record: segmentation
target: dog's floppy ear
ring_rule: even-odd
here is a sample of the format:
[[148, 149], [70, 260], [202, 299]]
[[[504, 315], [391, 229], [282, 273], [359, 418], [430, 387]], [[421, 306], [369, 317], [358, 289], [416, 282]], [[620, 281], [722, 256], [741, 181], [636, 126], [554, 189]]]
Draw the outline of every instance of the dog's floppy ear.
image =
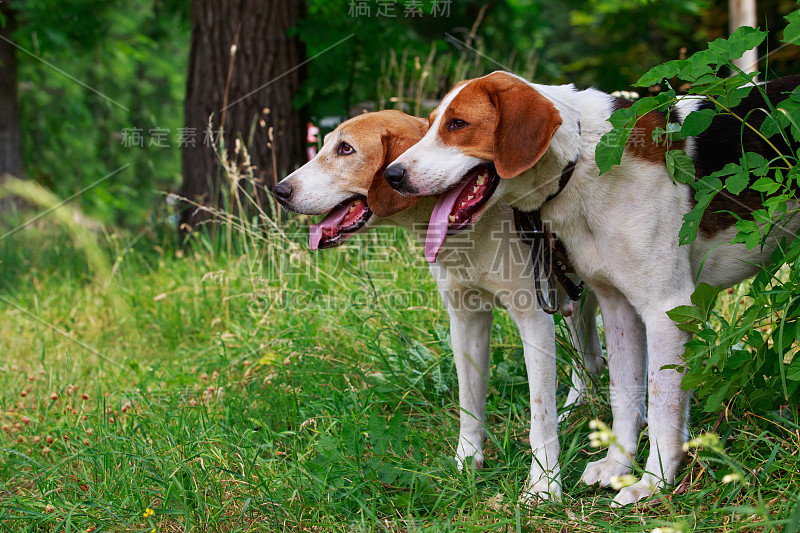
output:
[[489, 92], [489, 96], [497, 111], [497, 119], [494, 136], [494, 162], [498, 175], [502, 178], [512, 178], [533, 167], [546, 151], [553, 136], [562, 123], [560, 114], [553, 104], [527, 83], [515, 80], [511, 84], [494, 92]]
[[367, 203], [371, 211], [379, 217], [389, 217], [410, 207], [418, 201], [421, 197], [404, 196], [393, 189], [382, 175], [389, 165], [424, 136], [428, 122], [421, 119], [414, 118], [414, 123], [409, 125], [411, 129], [405, 132], [397, 131], [388, 131], [383, 133], [382, 138], [384, 150], [384, 161], [374, 176], [368, 190]]

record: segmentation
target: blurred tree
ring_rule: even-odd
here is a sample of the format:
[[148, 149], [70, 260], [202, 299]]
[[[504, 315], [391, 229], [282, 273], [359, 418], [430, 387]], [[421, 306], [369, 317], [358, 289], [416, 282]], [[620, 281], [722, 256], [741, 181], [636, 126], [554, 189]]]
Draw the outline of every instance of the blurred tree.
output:
[[[304, 77], [304, 46], [290, 31], [304, 14], [304, 2], [296, 0], [192, 0], [192, 36], [185, 106], [186, 131], [199, 132], [197, 146], [183, 147], [183, 179], [182, 196], [194, 202], [206, 205], [219, 205], [224, 189], [222, 181], [226, 178], [212, 144], [217, 140], [230, 164], [239, 165], [247, 160], [237, 145], [246, 148], [255, 171], [257, 190], [253, 196], [258, 198], [296, 165], [304, 160], [306, 123], [302, 112], [291, 105]], [[181, 230], [187, 230], [206, 218], [203, 212], [188, 206], [181, 214]], [[235, 185], [237, 193], [247, 184], [242, 180]]]
[[[741, 26], [747, 26], [756, 27], [758, 23], [757, 18], [757, 11], [756, 0], [729, 0], [729, 33], [732, 33]], [[756, 71], [758, 66], [758, 50], [755, 48], [746, 52], [740, 59], [733, 61], [734, 65], [748, 73]]]
[[16, 50], [11, 41], [11, 36], [14, 30], [14, 14], [10, 9], [8, 5], [0, 2], [0, 176], [6, 173], [16, 176], [21, 176], [22, 170], [22, 162], [20, 144], [20, 131]]
[[[17, 68], [23, 171], [26, 176], [50, 188], [60, 196], [69, 196], [128, 163], [128, 170], [98, 183], [75, 199], [91, 215], [107, 222], [138, 226], [154, 218], [154, 208], [165, 211], [162, 191], [177, 187], [180, 182], [180, 155], [174, 136], [183, 120], [181, 106], [185, 93], [185, 68], [190, 37], [188, 4], [183, 0], [1, 0], [0, 8], [13, 15], [16, 28], [9, 38], [17, 47]], [[142, 136], [142, 144], [125, 143], [126, 131], [134, 129]], [[160, 146], [153, 142], [154, 132], [169, 132], [167, 142]], [[9, 79], [3, 74], [0, 85]]]
[[[575, 83], [580, 89], [592, 86], [605, 91], [626, 90], [651, 66], [705, 48], [707, 41], [727, 35], [728, 0], [464, 0], [452, 1], [445, 13], [434, 6], [444, 7], [445, 1], [422, 0], [421, 16], [412, 16], [403, 9], [412, 2], [391, 2], [335, 0], [308, 0], [308, 16], [299, 23], [299, 32], [312, 57], [351, 32], [353, 37], [310, 63], [308, 80], [297, 99], [308, 105], [313, 119], [334, 115], [348, 115], [377, 107], [396, 107], [415, 113], [414, 99], [424, 97], [423, 114], [431, 100], [441, 96], [463, 75], [476, 76], [505, 68], [543, 84]], [[791, 73], [799, 52], [796, 47], [779, 47], [780, 30], [786, 23], [781, 17], [796, 6], [792, 0], [758, 0], [758, 23], [772, 30], [770, 65], [778, 73]], [[379, 7], [385, 4], [395, 5], [393, 12]], [[353, 5], [365, 5], [363, 10], [354, 12]]]
[[[315, 120], [328, 116], [343, 116], [373, 109], [372, 105], [381, 103], [413, 113], [415, 108], [404, 104], [413, 99], [415, 88], [411, 78], [419, 75], [427, 57], [432, 56], [437, 65], [434, 75], [429, 75], [425, 85], [435, 87], [433, 96], [442, 96], [452, 85], [452, 67], [462, 47], [458, 42], [446, 42], [446, 32], [463, 41], [468, 41], [471, 29], [478, 19], [486, 21], [492, 12], [508, 9], [507, 2], [499, 0], [425, 0], [421, 1], [403, 0], [392, 1], [360, 0], [307, 0], [307, 15], [297, 23], [297, 31], [310, 56], [317, 58], [308, 65], [308, 76], [295, 100], [296, 104], [308, 106], [310, 116]], [[489, 55], [494, 58], [507, 59], [493, 49]], [[381, 102], [382, 97], [390, 94], [391, 102]], [[499, 68], [487, 61], [487, 65]]]
[[[334, 115], [343, 116], [378, 107], [394, 107], [423, 115], [460, 77], [481, 75], [504, 66], [540, 83], [573, 83], [609, 91], [625, 89], [652, 65], [704, 48], [705, 42], [728, 34], [728, 0], [452, 0], [381, 0], [305, 0], [307, 15], [298, 1], [240, 1], [242, 12], [231, 20], [226, 2], [199, 2], [219, 15], [195, 33], [194, 40], [204, 40], [216, 53], [196, 57], [191, 76], [218, 89], [219, 101], [202, 108], [204, 94], [198, 93], [187, 103], [192, 3], [186, 0], [1, 0], [0, 13], [13, 16], [16, 30], [3, 25], [2, 34], [16, 43], [16, 70], [0, 72], [0, 91], [18, 90], [23, 173], [65, 198], [128, 163], [129, 169], [98, 184], [75, 199], [87, 213], [105, 222], [136, 228], [164, 221], [169, 215], [163, 192], [179, 190], [184, 176], [181, 160], [188, 143], [181, 144], [181, 128], [189, 124], [183, 107], [196, 106], [196, 152], [209, 151], [209, 184], [217, 177], [215, 155], [202, 144], [210, 115], [218, 129], [231, 58], [230, 47], [241, 24], [228, 97], [229, 104], [310, 57], [307, 77], [298, 69], [227, 110], [225, 144], [232, 153], [236, 137], [249, 148], [265, 184], [271, 183], [273, 168], [268, 142], [268, 127], [285, 134], [276, 122], [291, 120], [305, 107], [314, 120]], [[766, 78], [797, 72], [798, 47], [781, 44], [782, 15], [796, 8], [794, 0], [758, 0], [758, 24], [771, 30], [769, 38], [758, 50], [769, 57], [759, 65]], [[295, 41], [286, 35], [299, 37], [306, 47], [282, 71], [272, 48], [284, 57]], [[276, 139], [278, 176], [292, 168], [281, 145], [284, 135]], [[405, 11], [412, 4], [421, 6], [421, 17]], [[15, 131], [3, 114], [0, 129]], [[372, 6], [366, 13], [350, 9], [356, 5]], [[0, 150], [14, 146], [2, 140]], [[245, 53], [259, 57], [242, 60]], [[302, 146], [302, 135], [292, 138]], [[271, 114], [258, 114], [266, 106]]]

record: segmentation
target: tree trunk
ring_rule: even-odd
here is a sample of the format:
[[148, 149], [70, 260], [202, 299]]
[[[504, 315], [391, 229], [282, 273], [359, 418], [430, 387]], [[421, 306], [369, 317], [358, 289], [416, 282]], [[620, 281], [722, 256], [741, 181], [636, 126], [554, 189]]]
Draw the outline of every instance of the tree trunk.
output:
[[[299, 88], [305, 73], [300, 64], [304, 57], [304, 48], [298, 38], [289, 36], [288, 32], [304, 14], [304, 2], [296, 0], [192, 0], [192, 37], [185, 107], [185, 125], [183, 149], [183, 179], [182, 196], [189, 201], [181, 214], [181, 231], [188, 231], [209, 217], [204, 212], [195, 208], [192, 203], [228, 209], [236, 203], [221, 202], [230, 193], [230, 183], [219, 163], [209, 133], [222, 131], [223, 145], [229, 161], [241, 164], [244, 160], [242, 152], [235, 149], [237, 138], [246, 147], [253, 165], [256, 191], [248, 190], [252, 196], [263, 198], [264, 192], [305, 159], [305, 122], [303, 113], [293, 108], [292, 101]], [[193, 134], [196, 146], [190, 146]]]
[[[731, 34], [737, 29], [742, 26], [746, 26], [757, 27], [757, 17], [756, 0], [729, 0], [729, 33]], [[733, 61], [733, 64], [740, 68], [744, 73], [752, 73], [758, 69], [758, 49], [754, 48], [745, 52], [741, 58]]]
[[6, 40], [10, 40], [14, 29], [14, 14], [5, 4], [0, 2], [0, 13], [6, 20], [6, 27], [0, 27], [0, 78], [0, 176], [7, 174], [20, 177], [22, 172], [22, 165], [20, 143], [20, 128], [16, 52], [15, 47]]

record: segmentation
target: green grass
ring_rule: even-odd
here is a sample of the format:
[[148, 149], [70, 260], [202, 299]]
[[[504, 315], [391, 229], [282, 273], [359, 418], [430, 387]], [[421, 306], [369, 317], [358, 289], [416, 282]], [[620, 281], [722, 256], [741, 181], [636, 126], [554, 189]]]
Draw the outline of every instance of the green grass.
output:
[[[309, 254], [298, 219], [264, 236], [235, 230], [218, 251], [200, 239], [182, 253], [172, 245], [168, 227], [157, 226], [139, 234], [95, 235], [109, 256], [110, 275], [88, 270], [85, 252], [73, 245], [73, 235], [46, 219], [1, 241], [0, 245], [0, 531], [632, 531], [679, 525], [686, 531], [797, 531], [800, 520], [800, 429], [797, 411], [696, 413], [692, 432], [717, 431], [726, 451], [692, 450], [677, 485], [646, 505], [619, 510], [608, 507], [615, 492], [577, 484], [584, 465], [603, 451], [589, 448], [589, 419], [611, 420], [604, 396], [575, 411], [560, 429], [565, 501], [526, 508], [517, 504], [529, 467], [527, 387], [517, 332], [504, 312], [497, 311], [493, 335], [486, 469], [459, 473], [452, 459], [458, 431], [457, 385], [444, 312], [420, 252], [402, 232], [382, 232], [357, 239], [342, 249]], [[560, 346], [559, 401], [565, 397], [571, 354], [563, 341]], [[723, 475], [741, 471], [742, 481], [723, 484]]]

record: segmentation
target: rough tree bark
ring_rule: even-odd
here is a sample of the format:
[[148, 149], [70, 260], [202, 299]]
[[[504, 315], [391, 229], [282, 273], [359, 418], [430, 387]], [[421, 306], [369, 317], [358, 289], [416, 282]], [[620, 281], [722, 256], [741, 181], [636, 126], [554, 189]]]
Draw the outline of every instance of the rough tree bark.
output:
[[[304, 14], [304, 1], [295, 0], [192, 0], [192, 37], [185, 107], [186, 141], [196, 134], [196, 147], [184, 142], [182, 197], [204, 205], [219, 206], [223, 191], [229, 186], [207, 134], [211, 117], [213, 131], [223, 130], [224, 146], [230, 160], [242, 162], [241, 154], [235, 154], [236, 139], [240, 139], [249, 152], [261, 194], [302, 161], [305, 151], [305, 114], [292, 108], [292, 99], [299, 89], [305, 70], [298, 67], [304, 58], [304, 48], [298, 38], [289, 36], [288, 32]], [[181, 214], [181, 231], [187, 231], [208, 218], [203, 212], [186, 204]], [[271, 129], [273, 139], [268, 138]]]
[[7, 173], [16, 176], [21, 176], [22, 166], [20, 143], [20, 129], [16, 51], [13, 45], [5, 39], [10, 39], [14, 28], [14, 19], [13, 12], [4, 3], [0, 3], [0, 12], [6, 21], [5, 27], [0, 27], [0, 78], [0, 176]]

